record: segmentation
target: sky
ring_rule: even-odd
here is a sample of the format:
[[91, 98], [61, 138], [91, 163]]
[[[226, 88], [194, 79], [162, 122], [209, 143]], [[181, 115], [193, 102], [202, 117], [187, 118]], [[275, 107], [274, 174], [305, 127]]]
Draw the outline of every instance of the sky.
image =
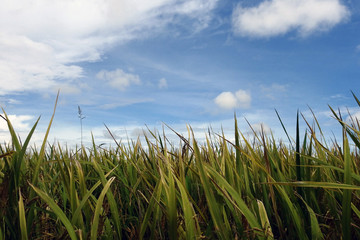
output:
[[[117, 140], [123, 142], [143, 136], [146, 129], [162, 131], [163, 127], [170, 138], [178, 141], [164, 123], [180, 133], [187, 136], [187, 124], [192, 127], [196, 138], [203, 139], [209, 127], [218, 133], [223, 132], [232, 141], [234, 134], [234, 112], [236, 114], [241, 132], [251, 134], [248, 121], [256, 131], [262, 129], [280, 139], [285, 136], [275, 111], [277, 110], [290, 135], [295, 136], [296, 113], [298, 109], [311, 124], [313, 119], [310, 109], [314, 112], [324, 131], [330, 137], [339, 134], [339, 124], [332, 118], [328, 105], [341, 110], [345, 119], [349, 119], [348, 112], [360, 120], [360, 110], [353, 98], [351, 91], [360, 97], [360, 1], [352, 0], [151, 0], [2, 0], [0, 4], [0, 105], [8, 115], [15, 129], [23, 140], [37, 119], [41, 116], [39, 124], [33, 137], [33, 143], [39, 145], [43, 138], [53, 110], [57, 93], [60, 89], [59, 101], [48, 141], [73, 146], [80, 145], [81, 137], [78, 107], [82, 109], [83, 139], [84, 145], [90, 145], [92, 133], [97, 144], [114, 145], [104, 125], [108, 126]], [[0, 142], [8, 142], [10, 138], [6, 122], [0, 119]], [[307, 124], [302, 120], [300, 124], [304, 128]]]

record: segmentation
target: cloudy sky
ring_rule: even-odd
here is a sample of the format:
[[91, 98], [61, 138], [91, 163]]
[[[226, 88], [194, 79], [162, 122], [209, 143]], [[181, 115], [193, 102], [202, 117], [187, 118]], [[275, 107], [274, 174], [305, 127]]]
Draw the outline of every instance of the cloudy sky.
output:
[[[49, 141], [80, 145], [80, 125], [78, 115], [78, 105], [83, 112], [84, 143], [90, 142], [92, 132], [97, 143], [110, 141], [104, 125], [108, 125], [118, 139], [135, 138], [146, 128], [161, 130], [163, 121], [179, 132], [185, 132], [187, 123], [191, 125], [199, 138], [203, 137], [208, 127], [233, 135], [233, 116], [236, 111], [241, 129], [245, 133], [249, 131], [245, 118], [257, 129], [272, 130], [276, 136], [281, 136], [282, 130], [274, 109], [278, 111], [290, 133], [295, 125], [297, 108], [311, 120], [309, 105], [330, 135], [338, 125], [330, 116], [328, 104], [360, 116], [359, 109], [352, 97], [351, 90], [360, 97], [360, 1], [355, 0], [163, 0], [2, 0], [0, 4], [0, 103], [7, 113], [21, 136], [26, 134], [39, 116], [42, 116], [33, 141], [41, 141], [51, 115], [58, 89], [61, 95]], [[0, 124], [0, 142], [10, 139], [3, 120]]]

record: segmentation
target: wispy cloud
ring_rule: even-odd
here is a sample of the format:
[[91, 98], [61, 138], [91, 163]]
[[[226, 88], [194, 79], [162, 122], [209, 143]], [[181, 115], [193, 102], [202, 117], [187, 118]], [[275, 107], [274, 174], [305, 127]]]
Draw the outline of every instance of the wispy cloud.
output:
[[350, 116], [347, 117], [346, 121], [352, 123], [356, 123], [354, 124], [360, 123], [360, 111], [358, 111], [351, 113]]
[[217, 0], [193, 0], [189, 1], [173, 0], [156, 0], [152, 1], [142, 0], [133, 1], [129, 0], [84, 0], [70, 1], [56, 0], [51, 2], [44, 0], [33, 1], [17, 0], [4, 0], [1, 5], [0, 12], [0, 73], [1, 95], [17, 92], [30, 91], [42, 91], [62, 84], [75, 85], [68, 79], [77, 79], [83, 76], [84, 72], [78, 63], [99, 61], [105, 51], [115, 44], [123, 43], [127, 41], [151, 36], [155, 34], [161, 34], [170, 24], [181, 24], [185, 18], [191, 21], [187, 26], [191, 32], [206, 27], [211, 18], [211, 10], [216, 7]]
[[34, 41], [24, 36], [4, 34], [0, 29], [0, 50], [2, 54], [0, 56], [0, 82], [1, 86], [0, 95], [8, 93], [23, 91], [34, 90], [40, 91], [46, 89], [56, 86], [56, 79], [63, 81], [69, 81], [72, 79], [82, 77], [82, 69], [77, 66], [69, 64], [65, 64], [57, 60], [55, 55], [53, 49], [46, 44]]
[[275, 83], [270, 84], [272, 85], [260, 85], [260, 89], [261, 91], [264, 95], [266, 97], [273, 100], [282, 93], [286, 92], [288, 87], [288, 85], [281, 84]]
[[134, 84], [138, 85], [142, 82], [141, 81], [138, 75], [136, 75], [129, 73], [124, 72], [122, 69], [117, 69], [113, 71], [102, 70], [95, 76], [99, 79], [104, 81], [109, 85], [112, 87], [117, 89], [123, 91], [131, 85]]
[[250, 130], [246, 133], [250, 134], [254, 134], [254, 130], [256, 134], [257, 133], [264, 133], [266, 135], [271, 133], [271, 131], [270, 126], [265, 123], [262, 122], [260, 123], [251, 124], [251, 129], [249, 126]]
[[249, 92], [241, 89], [238, 90], [238, 91], [234, 93], [230, 92], [223, 92], [218, 95], [214, 100], [214, 101], [220, 108], [228, 110], [230, 109], [241, 108], [249, 108], [251, 104], [251, 96]]
[[301, 36], [307, 36], [312, 33], [316, 32], [329, 30], [337, 24], [347, 19], [350, 14], [349, 10], [338, 0], [271, 0], [269, 1], [264, 1], [256, 7], [244, 8], [239, 3], [233, 12], [233, 29], [234, 33], [242, 36], [259, 37], [272, 37], [284, 34], [295, 29]]
[[99, 106], [100, 110], [101, 109], [107, 110], [116, 108], [121, 107], [127, 106], [135, 104], [142, 103], [151, 102], [155, 100], [151, 98], [144, 98], [132, 99], [128, 98], [124, 99], [120, 99], [118, 98], [115, 103], [107, 103]]
[[337, 94], [330, 96], [330, 99], [345, 99], [346, 97], [342, 94]]
[[158, 87], [159, 89], [163, 89], [168, 87], [167, 80], [165, 78], [161, 78], [158, 83]]

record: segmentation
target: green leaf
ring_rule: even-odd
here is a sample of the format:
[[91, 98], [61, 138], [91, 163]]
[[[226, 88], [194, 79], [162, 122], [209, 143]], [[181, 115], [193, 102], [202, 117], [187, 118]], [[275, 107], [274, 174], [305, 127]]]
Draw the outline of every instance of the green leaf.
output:
[[69, 235], [72, 240], [76, 240], [77, 239], [75, 231], [70, 221], [66, 216], [65, 214], [61, 209], [50, 196], [49, 197], [46, 193], [29, 183], [29, 184], [33, 190], [37, 193], [39, 197], [45, 201], [59, 219], [62, 222], [66, 229]]
[[[350, 239], [351, 237], [351, 197], [352, 191], [349, 189], [347, 189], [343, 191], [342, 209], [342, 221], [343, 239]], [[351, 185], [351, 165], [350, 152], [348, 140], [346, 135], [345, 128], [343, 138], [344, 141], [343, 145], [344, 153], [344, 184]]]
[[21, 237], [22, 240], [26, 240], [28, 239], [26, 223], [25, 211], [24, 206], [23, 199], [20, 189], [19, 192], [19, 199], [18, 203], [19, 207], [19, 219], [20, 223]]
[[94, 240], [98, 239], [97, 231], [98, 231], [99, 224], [99, 220], [100, 214], [102, 210], [102, 206], [104, 198], [109, 189], [111, 184], [115, 179], [115, 177], [111, 177], [107, 183], [105, 185], [97, 201], [96, 208], [95, 207], [94, 217], [92, 222], [91, 233], [91, 240]]

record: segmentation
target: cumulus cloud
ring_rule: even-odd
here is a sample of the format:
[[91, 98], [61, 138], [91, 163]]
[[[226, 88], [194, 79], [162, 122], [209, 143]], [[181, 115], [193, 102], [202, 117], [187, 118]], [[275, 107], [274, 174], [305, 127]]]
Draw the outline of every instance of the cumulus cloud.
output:
[[234, 94], [230, 92], [223, 92], [214, 99], [215, 103], [222, 108], [229, 109], [235, 108], [237, 104], [237, 100]]
[[158, 87], [159, 89], [163, 89], [168, 87], [167, 80], [165, 78], [161, 78], [158, 83]]
[[112, 87], [120, 90], [123, 91], [128, 87], [133, 84], [135, 84], [140, 85], [141, 81], [138, 75], [136, 75], [129, 73], [124, 72], [122, 69], [117, 69], [113, 71], [108, 71], [104, 70], [100, 71], [96, 76], [97, 78], [105, 81], [109, 85]]
[[83, 70], [78, 63], [85, 62], [99, 61], [106, 50], [111, 46], [134, 39], [146, 37], [160, 33], [170, 24], [182, 23], [184, 19], [189, 19], [192, 24], [188, 24], [189, 28], [206, 27], [211, 18], [211, 10], [216, 7], [217, 0], [152, 0], [56, 0], [52, 1], [42, 0], [5, 0], [1, 2], [0, 15], [0, 82], [1, 86], [0, 95], [24, 91], [44, 90], [62, 84], [74, 85], [73, 80], [82, 77]]
[[338, 0], [268, 0], [261, 2], [257, 7], [243, 8], [240, 4], [233, 10], [233, 18], [232, 20], [234, 33], [242, 36], [261, 37], [272, 37], [284, 34], [295, 29], [302, 37], [318, 31], [325, 31], [330, 29], [339, 23], [347, 19], [350, 14], [349, 10]]
[[230, 92], [223, 92], [218, 95], [214, 100], [215, 103], [221, 108], [229, 110], [229, 109], [240, 108], [249, 108], [251, 103], [251, 96], [249, 92], [241, 89], [238, 90], [238, 91], [234, 93]]

